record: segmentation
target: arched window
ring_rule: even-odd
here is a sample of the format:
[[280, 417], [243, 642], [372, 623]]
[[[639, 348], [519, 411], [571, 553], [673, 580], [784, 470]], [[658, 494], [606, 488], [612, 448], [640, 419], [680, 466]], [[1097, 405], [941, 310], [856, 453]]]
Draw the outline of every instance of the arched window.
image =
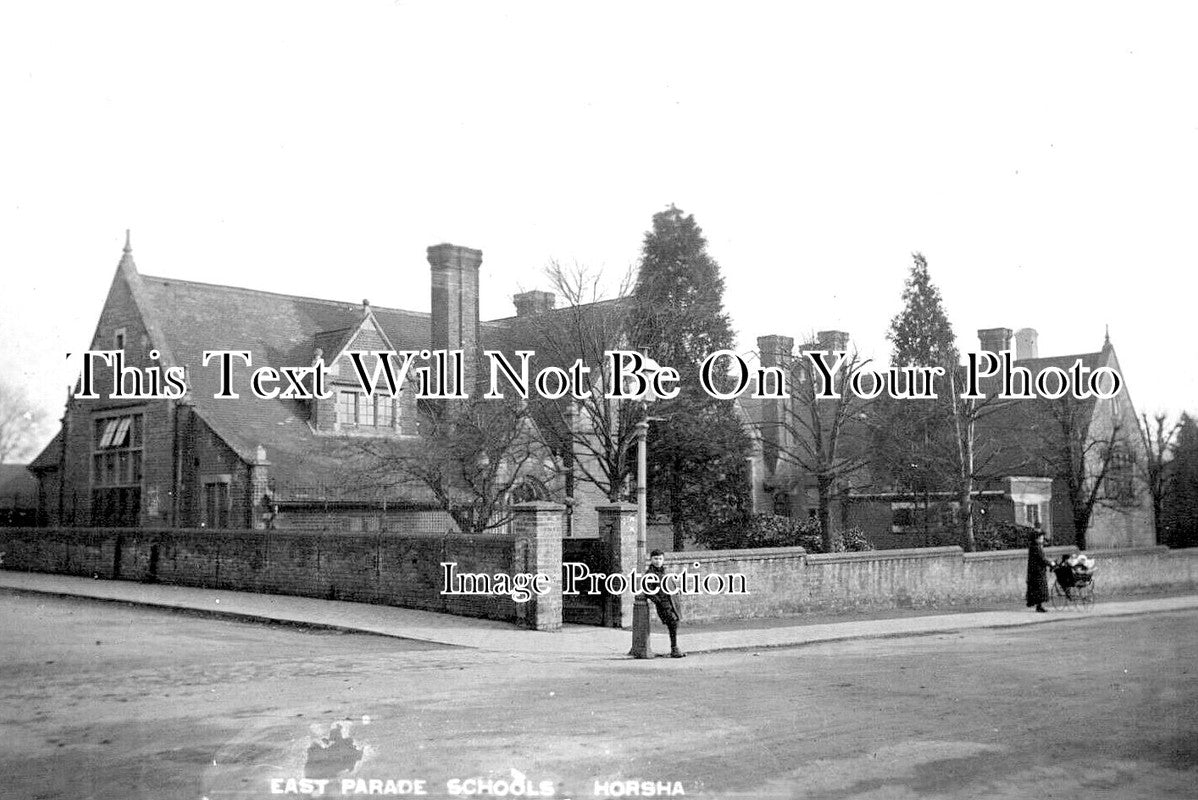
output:
[[1103, 494], [1106, 499], [1118, 505], [1130, 506], [1136, 504], [1136, 497], [1134, 479], [1134, 463], [1130, 455], [1121, 447], [1117, 446], [1109, 453], [1109, 461], [1103, 479], [1104, 483]]
[[773, 495], [773, 513], [777, 516], [790, 517], [792, 513], [792, 505], [789, 493], [778, 491]]
[[534, 476], [524, 476], [509, 492], [509, 502], [514, 505], [520, 503], [546, 500], [550, 499], [549, 493], [543, 482]]

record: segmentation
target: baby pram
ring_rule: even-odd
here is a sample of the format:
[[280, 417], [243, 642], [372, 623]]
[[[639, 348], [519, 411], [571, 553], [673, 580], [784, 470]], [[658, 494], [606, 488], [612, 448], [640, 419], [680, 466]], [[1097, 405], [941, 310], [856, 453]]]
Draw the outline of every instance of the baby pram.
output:
[[1083, 554], [1079, 553], [1062, 557], [1052, 568], [1055, 580], [1051, 595], [1051, 600], [1054, 607], [1089, 606], [1094, 602], [1094, 589], [1096, 566], [1094, 560]]

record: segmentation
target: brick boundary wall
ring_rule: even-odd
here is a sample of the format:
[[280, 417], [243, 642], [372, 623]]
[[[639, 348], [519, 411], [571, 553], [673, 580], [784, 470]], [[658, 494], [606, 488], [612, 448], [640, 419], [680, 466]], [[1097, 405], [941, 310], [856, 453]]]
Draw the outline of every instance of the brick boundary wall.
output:
[[[560, 592], [560, 517], [555, 506], [533, 503], [516, 508], [518, 536], [404, 533], [321, 533], [302, 531], [103, 529], [71, 528], [0, 529], [0, 545], [6, 569], [111, 578], [375, 603], [512, 622], [548, 632], [561, 627], [561, 595], [544, 597], [534, 604], [517, 605], [509, 597], [443, 596], [441, 561], [457, 561], [459, 572], [506, 573], [541, 571], [554, 576], [553, 588]], [[1026, 549], [965, 554], [959, 546], [830, 554], [807, 554], [801, 547], [668, 554], [667, 565], [673, 571], [744, 574], [749, 594], [683, 597], [684, 618], [697, 622], [898, 608], [945, 608], [1000, 603], [1022, 608], [1026, 581]], [[1198, 589], [1198, 549], [1146, 548], [1086, 551], [1097, 562], [1096, 591], [1099, 599]], [[1045, 548], [1050, 559], [1075, 550], [1071, 547]]]
[[[677, 553], [667, 555], [667, 569], [704, 575], [712, 573], [739, 573], [745, 576], [748, 595], [688, 596], [683, 598], [684, 619], [696, 622], [796, 615], [813, 612], [833, 613], [896, 608], [945, 608], [997, 603], [1023, 607], [1026, 587], [1027, 553], [1025, 549], [964, 554], [960, 546], [828, 554], [807, 554], [801, 547]], [[1198, 549], [1171, 550], [1165, 547], [1085, 551], [1098, 562], [1094, 588], [1098, 599], [1168, 591], [1198, 590]], [[1072, 547], [1049, 547], [1044, 550], [1051, 559], [1077, 550]]]
[[381, 604], [513, 622], [525, 621], [509, 596], [442, 596], [443, 574], [440, 562], [457, 562], [457, 572], [512, 573], [517, 565], [517, 541], [512, 536], [409, 533], [325, 533], [285, 530], [138, 529], [37, 528], [0, 530], [0, 547], [6, 569], [290, 595]]

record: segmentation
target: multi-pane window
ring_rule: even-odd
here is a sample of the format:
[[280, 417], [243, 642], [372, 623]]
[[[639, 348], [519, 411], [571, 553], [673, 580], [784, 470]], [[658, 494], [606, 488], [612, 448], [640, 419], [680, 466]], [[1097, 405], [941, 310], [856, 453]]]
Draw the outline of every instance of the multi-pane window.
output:
[[391, 429], [397, 413], [395, 398], [383, 395], [368, 396], [360, 392], [341, 390], [337, 394], [337, 422], [340, 427], [378, 428]]
[[784, 492], [776, 492], [773, 497], [773, 512], [775, 516], [790, 517], [792, 509], [791, 506], [791, 499], [790, 495]]
[[891, 533], [922, 533], [939, 530], [950, 530], [958, 523], [959, 505], [956, 501], [934, 501], [925, 505], [908, 501], [893, 501], [891, 505], [892, 516], [891, 525]]
[[140, 414], [95, 418], [93, 423], [92, 486], [92, 510], [93, 524], [124, 527], [137, 525], [139, 521], [143, 456], [143, 418]]
[[1025, 511], [1026, 524], [1031, 527], [1038, 529], [1041, 527], [1040, 506], [1036, 503], [1026, 504]]
[[357, 394], [353, 392], [343, 391], [339, 391], [337, 395], [337, 421], [340, 426], [356, 424], [357, 417], [356, 412], [356, 402]]
[[94, 421], [93, 486], [121, 486], [140, 485], [142, 474], [142, 415], [101, 418]]
[[1121, 505], [1134, 505], [1136, 501], [1134, 481], [1134, 465], [1132, 459], [1128, 453], [1121, 449], [1116, 449], [1111, 453], [1104, 479], [1104, 494], [1105, 498]]
[[230, 511], [230, 505], [229, 482], [228, 478], [222, 478], [206, 480], [203, 485], [202, 510], [203, 526], [210, 528], [223, 529], [229, 527]]

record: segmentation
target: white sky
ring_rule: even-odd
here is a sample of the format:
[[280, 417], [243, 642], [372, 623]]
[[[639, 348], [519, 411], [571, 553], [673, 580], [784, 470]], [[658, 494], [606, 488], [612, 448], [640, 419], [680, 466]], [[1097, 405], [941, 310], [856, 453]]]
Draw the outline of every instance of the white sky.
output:
[[376, 2], [16, 3], [0, 7], [0, 242], [6, 264], [0, 306], [0, 375], [21, 380], [57, 417], [65, 394], [63, 353], [87, 347], [129, 227], [138, 268], [148, 274], [425, 310], [430, 300], [425, 247], [444, 240], [484, 250], [482, 316], [509, 316], [513, 292], [544, 286], [539, 272], [551, 258], [621, 273], [634, 262], [653, 214], [671, 203], [696, 216], [727, 279], [725, 301], [744, 350], [763, 334], [846, 329], [865, 353], [886, 361], [886, 333], [915, 250], [925, 253], [964, 351], [975, 349], [977, 328], [1038, 328], [1042, 356], [1097, 350], [1107, 323], [1138, 411], [1198, 409], [1198, 380], [1193, 347], [1198, 221], [1198, 7], [1192, 4], [1002, 3], [647, 4]]

